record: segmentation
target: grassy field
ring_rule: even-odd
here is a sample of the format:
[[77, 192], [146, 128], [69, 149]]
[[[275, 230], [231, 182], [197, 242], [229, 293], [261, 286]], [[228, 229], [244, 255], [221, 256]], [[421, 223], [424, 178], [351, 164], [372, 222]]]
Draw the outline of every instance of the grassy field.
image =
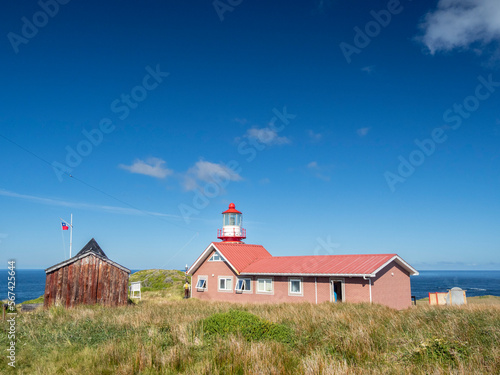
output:
[[[382, 306], [363, 304], [306, 304], [246, 305], [181, 299], [182, 290], [174, 282], [170, 290], [144, 292], [140, 303], [118, 308], [106, 308], [99, 306], [82, 306], [69, 310], [59, 307], [20, 314], [17, 321], [17, 337], [16, 370], [8, 368], [5, 355], [0, 358], [1, 373], [40, 374], [295, 374], [496, 374], [500, 373], [500, 306], [492, 304], [474, 304], [458, 307], [420, 305], [404, 311], [396, 311]], [[1, 347], [8, 348], [7, 336], [4, 332], [0, 339]], [[174, 290], [178, 290], [175, 296], [167, 297]], [[7, 330], [8, 326], [4, 321], [2, 329]]]
[[[496, 296], [486, 295], [487, 296], [467, 297], [466, 296], [467, 302], [468, 304], [472, 304], [477, 305], [475, 304], [488, 305], [500, 305], [500, 297]], [[427, 298], [422, 298], [424, 299], [417, 300], [417, 305], [420, 306], [425, 306], [429, 305], [429, 299]]]

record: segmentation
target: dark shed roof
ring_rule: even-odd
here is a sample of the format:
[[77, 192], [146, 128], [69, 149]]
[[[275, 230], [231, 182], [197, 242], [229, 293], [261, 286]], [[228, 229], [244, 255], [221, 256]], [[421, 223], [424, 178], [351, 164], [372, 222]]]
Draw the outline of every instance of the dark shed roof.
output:
[[106, 255], [95, 240], [96, 239], [92, 238], [75, 256], [76, 257], [88, 253], [92, 253], [95, 255], [108, 259]]
[[131, 271], [127, 268], [109, 259], [104, 252], [97, 243], [93, 237], [75, 256], [71, 258], [46, 269], [45, 272], [48, 273], [52, 272], [60, 268], [77, 261], [90, 255], [93, 255], [100, 259], [109, 263], [126, 272], [130, 274]]

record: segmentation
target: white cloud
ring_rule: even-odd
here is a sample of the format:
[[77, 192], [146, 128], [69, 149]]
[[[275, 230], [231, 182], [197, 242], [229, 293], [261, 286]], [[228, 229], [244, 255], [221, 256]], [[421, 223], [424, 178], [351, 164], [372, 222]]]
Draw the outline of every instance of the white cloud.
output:
[[260, 184], [265, 185], [270, 183], [271, 182], [269, 178], [262, 178], [259, 182]]
[[316, 133], [312, 130], [308, 130], [307, 132], [309, 137], [312, 142], [318, 142], [322, 139], [323, 135], [319, 133]]
[[0, 196], [20, 199], [40, 204], [52, 206], [60, 206], [64, 207], [89, 210], [109, 213], [131, 215], [147, 215], [165, 217], [175, 218], [183, 220], [182, 216], [161, 213], [142, 210], [131, 208], [114, 206], [100, 205], [85, 203], [66, 201], [60, 199], [50, 198], [21, 194], [5, 190], [0, 190]]
[[333, 0], [316, 0], [316, 3], [314, 11], [320, 13], [324, 13], [330, 8], [333, 6]]
[[222, 164], [213, 163], [206, 161], [200, 160], [192, 167], [187, 171], [184, 177], [184, 188], [187, 190], [194, 190], [200, 187], [200, 182], [211, 183], [215, 183], [222, 186], [229, 181], [239, 181], [243, 179], [238, 173], [226, 165]]
[[161, 179], [165, 178], [173, 173], [172, 170], [165, 167], [166, 162], [160, 158], [151, 157], [145, 161], [138, 159], [134, 160], [133, 164], [129, 166], [122, 164], [119, 165], [120, 168], [127, 170], [132, 173], [141, 174]]
[[246, 125], [248, 123], [248, 119], [244, 118], [235, 118], [234, 121], [237, 122], [242, 125]]
[[314, 161], [310, 162], [307, 166], [307, 168], [312, 169], [319, 169], [318, 165], [316, 161]]
[[[424, 21], [419, 27], [423, 30], [423, 34], [419, 39], [424, 43], [432, 55], [439, 51], [449, 51], [459, 48], [467, 49], [473, 44], [478, 44], [483, 46], [493, 41], [500, 41], [500, 0], [440, 0], [436, 10], [427, 14]], [[481, 51], [481, 48], [475, 48], [476, 51]]]
[[361, 71], [366, 72], [364, 73], [370, 74], [374, 71], [375, 67], [375, 65], [370, 65], [372, 66], [366, 66], [362, 68], [361, 67]]
[[316, 162], [318, 161], [313, 161], [309, 163], [308, 162], [307, 167], [315, 177], [320, 179], [324, 181], [330, 181], [330, 176], [328, 175], [330, 172], [332, 168], [330, 167], [321, 166]]
[[369, 132], [371, 128], [372, 127], [365, 127], [363, 128], [357, 129], [357, 131], [356, 131], [358, 135], [358, 136], [362, 137], [366, 136]]
[[286, 137], [279, 137], [277, 131], [274, 130], [268, 127], [263, 128], [251, 128], [246, 131], [245, 137], [256, 140], [263, 144], [268, 145], [275, 145], [286, 144], [290, 143], [290, 139]]

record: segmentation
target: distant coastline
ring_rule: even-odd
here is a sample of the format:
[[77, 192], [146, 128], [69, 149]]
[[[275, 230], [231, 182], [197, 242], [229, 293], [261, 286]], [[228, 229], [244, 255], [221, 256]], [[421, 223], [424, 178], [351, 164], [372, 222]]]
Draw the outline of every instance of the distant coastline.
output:
[[[445, 292], [453, 287], [460, 287], [467, 291], [467, 296], [482, 296], [487, 295], [500, 296], [500, 270], [471, 271], [457, 270], [422, 270], [419, 276], [411, 276], [412, 294], [418, 299], [427, 297], [429, 292]], [[45, 286], [45, 274], [44, 269], [18, 269], [16, 280], [16, 302], [19, 303], [36, 298], [43, 295]], [[0, 269], [0, 299], [7, 298], [7, 269]], [[134, 273], [140, 270], [130, 270]]]

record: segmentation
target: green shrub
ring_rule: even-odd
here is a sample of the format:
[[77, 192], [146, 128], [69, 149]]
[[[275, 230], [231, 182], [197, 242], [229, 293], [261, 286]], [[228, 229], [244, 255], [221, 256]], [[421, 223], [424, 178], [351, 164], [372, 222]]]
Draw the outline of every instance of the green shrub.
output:
[[[144, 270], [133, 273], [135, 274], [130, 275], [129, 282], [134, 282], [141, 281], [141, 288], [143, 292], [150, 291], [158, 291], [173, 288], [177, 288], [183, 292], [182, 288], [185, 279], [185, 275], [183, 271], [173, 270], [152, 269], [150, 270]], [[191, 280], [189, 276], [187, 280]]]
[[451, 341], [440, 338], [433, 338], [421, 342], [419, 346], [413, 350], [410, 356], [413, 361], [418, 363], [423, 362], [433, 362], [451, 364], [457, 364], [462, 359], [466, 359], [468, 354], [467, 342]]
[[27, 304], [35, 304], [44, 303], [44, 295], [41, 295], [41, 296], [35, 299], [25, 301], [19, 304], [22, 304], [20, 305]]
[[293, 343], [295, 338], [294, 331], [288, 326], [281, 324], [272, 323], [248, 312], [237, 310], [230, 310], [229, 312], [223, 313], [216, 313], [202, 321], [204, 335], [209, 338], [216, 336], [225, 337], [230, 334], [240, 335], [249, 341], [271, 340], [283, 343]]

